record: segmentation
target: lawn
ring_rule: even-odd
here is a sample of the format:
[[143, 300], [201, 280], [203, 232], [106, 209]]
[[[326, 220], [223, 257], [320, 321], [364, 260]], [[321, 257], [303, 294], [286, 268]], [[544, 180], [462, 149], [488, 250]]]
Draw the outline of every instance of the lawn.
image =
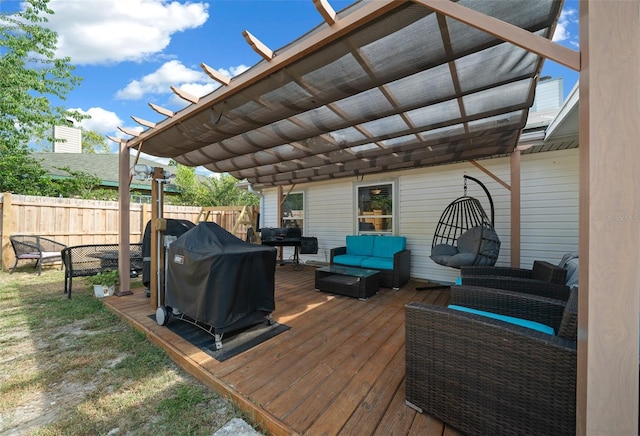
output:
[[73, 299], [69, 300], [63, 292], [64, 277], [62, 271], [48, 268], [39, 276], [29, 266], [10, 274], [0, 271], [0, 410], [0, 434], [64, 435], [68, 434], [139, 435], [210, 435], [234, 417], [242, 417], [240, 412], [229, 402], [180, 369], [158, 348], [147, 341], [144, 335], [136, 331], [107, 310], [87, 283], [80, 279], [74, 281]]

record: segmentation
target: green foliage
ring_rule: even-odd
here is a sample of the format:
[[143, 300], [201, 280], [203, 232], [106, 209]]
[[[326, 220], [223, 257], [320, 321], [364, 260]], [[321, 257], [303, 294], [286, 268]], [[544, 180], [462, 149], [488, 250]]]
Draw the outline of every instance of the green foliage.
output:
[[10, 153], [5, 149], [0, 150], [0, 179], [0, 192], [11, 192], [16, 194], [29, 195], [56, 196], [57, 190], [51, 180], [43, 176], [45, 172], [40, 163], [31, 157], [25, 148], [19, 148]]
[[110, 151], [107, 141], [105, 136], [92, 130], [82, 129], [82, 153], [89, 153], [93, 154], [98, 153], [109, 153]]
[[82, 80], [72, 74], [74, 69], [69, 58], [56, 58], [57, 33], [41, 25], [48, 21], [47, 16], [54, 13], [48, 6], [48, 0], [28, 0], [24, 11], [11, 15], [0, 12], [0, 97], [0, 152], [4, 156], [9, 152], [26, 146], [34, 138], [51, 138], [53, 125], [62, 125], [70, 118], [79, 121], [84, 117], [78, 112], [70, 111], [60, 106], [52, 106], [50, 99], [52, 96], [63, 101], [68, 93]]
[[55, 196], [72, 196], [87, 189], [79, 186], [81, 181], [52, 181], [39, 163], [28, 154], [29, 141], [52, 141], [52, 126], [66, 124], [68, 119], [80, 120], [84, 118], [81, 114], [51, 104], [51, 97], [62, 100], [80, 82], [80, 78], [73, 76], [73, 68], [69, 58], [56, 58], [57, 33], [43, 26], [47, 21], [47, 16], [54, 13], [48, 7], [48, 0], [28, 0], [23, 11], [10, 15], [0, 12], [0, 99], [0, 191], [26, 195]]
[[101, 179], [91, 174], [80, 171], [74, 171], [67, 167], [62, 167], [57, 169], [67, 172], [71, 176], [68, 178], [52, 180], [52, 184], [56, 187], [58, 195], [67, 198], [93, 199], [100, 200], [118, 200], [118, 191], [101, 188]]
[[101, 285], [105, 287], [109, 287], [113, 285], [119, 284], [120, 281], [119, 276], [119, 272], [116, 270], [105, 270], [93, 276], [86, 277], [91, 284], [96, 285]]
[[229, 174], [223, 174], [216, 177], [211, 177], [204, 179], [198, 178], [195, 172], [195, 168], [184, 166], [177, 163], [175, 184], [180, 190], [180, 197], [169, 200], [174, 204], [185, 205], [195, 205], [203, 207], [220, 206], [255, 206], [259, 205], [259, 198], [254, 194], [246, 190], [237, 187], [238, 180]]

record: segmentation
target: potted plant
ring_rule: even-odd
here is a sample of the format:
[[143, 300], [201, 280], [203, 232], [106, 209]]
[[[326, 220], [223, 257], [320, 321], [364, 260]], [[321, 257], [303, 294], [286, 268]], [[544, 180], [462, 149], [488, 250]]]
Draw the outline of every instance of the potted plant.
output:
[[88, 277], [89, 282], [93, 285], [94, 289], [94, 293], [96, 297], [100, 298], [114, 294], [116, 285], [119, 284], [119, 272], [116, 270], [105, 270], [93, 276]]

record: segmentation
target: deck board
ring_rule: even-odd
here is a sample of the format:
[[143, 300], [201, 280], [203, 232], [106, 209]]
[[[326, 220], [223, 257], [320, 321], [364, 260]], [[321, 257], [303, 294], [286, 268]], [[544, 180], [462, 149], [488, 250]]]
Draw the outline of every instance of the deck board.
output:
[[294, 434], [423, 435], [454, 435], [458, 433], [431, 416], [418, 413], [405, 404], [404, 381], [405, 364], [404, 347], [404, 305], [410, 302], [423, 302], [445, 306], [450, 298], [448, 288], [425, 291], [415, 291], [425, 283], [411, 281], [399, 291], [381, 288], [378, 294], [365, 301], [314, 290], [314, 268], [307, 266], [297, 270], [286, 264], [276, 269], [276, 310], [272, 313], [275, 321], [289, 325], [291, 329], [233, 358], [221, 363], [148, 317], [154, 312], [143, 289], [135, 290], [133, 295], [105, 298], [107, 307], [145, 334], [151, 342], [163, 348], [177, 364], [225, 397], [233, 401], [268, 432], [278, 435]]

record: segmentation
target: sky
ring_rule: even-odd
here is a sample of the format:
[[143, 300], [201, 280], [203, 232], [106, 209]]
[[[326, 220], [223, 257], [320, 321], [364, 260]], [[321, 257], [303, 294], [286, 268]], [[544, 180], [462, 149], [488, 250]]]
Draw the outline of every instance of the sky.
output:
[[[149, 107], [148, 102], [175, 111], [189, 105], [169, 89], [173, 85], [197, 96], [206, 95], [219, 86], [203, 72], [200, 66], [202, 62], [230, 77], [241, 73], [261, 60], [241, 34], [246, 29], [273, 51], [277, 50], [321, 24], [322, 18], [311, 0], [50, 0], [49, 6], [54, 12], [47, 25], [58, 33], [58, 56], [69, 56], [76, 68], [74, 74], [82, 78], [82, 83], [69, 93], [62, 105], [92, 116], [82, 122], [82, 127], [105, 135], [130, 138], [118, 130], [118, 126], [136, 130], [143, 130], [130, 116], [154, 122], [160, 122], [164, 117]], [[554, 35], [554, 41], [578, 50], [578, 0], [567, 0]], [[578, 74], [547, 59], [542, 76], [563, 77], [565, 98], [577, 80]], [[23, 7], [20, 0], [0, 0], [0, 13], [11, 13]], [[351, 4], [354, 0], [327, 0], [334, 10], [339, 11]], [[110, 149], [117, 152], [117, 144], [109, 140]]]

